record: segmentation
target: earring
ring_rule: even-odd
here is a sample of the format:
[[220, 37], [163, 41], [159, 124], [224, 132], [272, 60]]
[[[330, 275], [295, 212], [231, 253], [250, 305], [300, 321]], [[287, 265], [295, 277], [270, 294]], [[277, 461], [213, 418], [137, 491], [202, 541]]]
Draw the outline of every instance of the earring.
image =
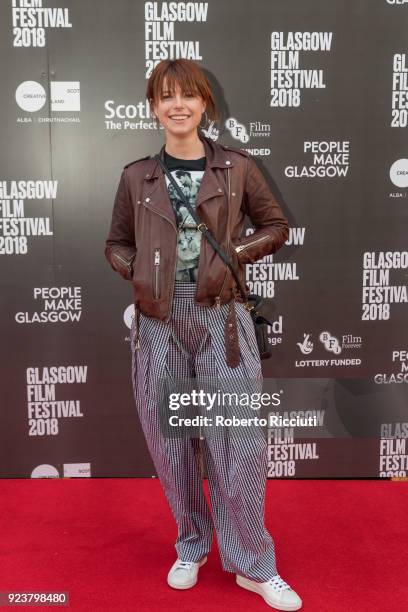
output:
[[200, 129], [204, 129], [209, 125], [209, 121], [206, 111], [204, 113], [206, 118], [206, 122], [204, 126], [203, 127], [200, 123], [198, 127], [202, 128]]
[[158, 126], [156, 120], [157, 119], [155, 115], [153, 113], [152, 118], [152, 120], [154, 129], [158, 129]]

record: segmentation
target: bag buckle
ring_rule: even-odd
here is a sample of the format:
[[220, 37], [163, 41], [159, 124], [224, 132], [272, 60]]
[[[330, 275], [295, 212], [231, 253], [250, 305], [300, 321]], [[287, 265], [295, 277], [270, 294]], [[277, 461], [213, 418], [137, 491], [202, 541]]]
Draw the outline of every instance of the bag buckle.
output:
[[204, 222], [201, 222], [201, 223], [197, 225], [197, 229], [202, 232], [206, 231], [208, 228]]

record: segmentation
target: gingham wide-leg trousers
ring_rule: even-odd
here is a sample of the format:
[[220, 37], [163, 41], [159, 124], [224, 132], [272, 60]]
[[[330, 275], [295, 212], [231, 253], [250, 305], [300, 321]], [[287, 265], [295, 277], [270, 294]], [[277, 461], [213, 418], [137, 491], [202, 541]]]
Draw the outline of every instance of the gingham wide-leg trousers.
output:
[[[243, 377], [262, 380], [262, 370], [252, 320], [242, 303], [235, 302], [241, 358], [238, 367], [231, 369], [226, 362], [224, 340], [224, 324], [229, 304], [214, 307], [200, 306], [194, 302], [196, 283], [175, 282], [171, 320], [167, 323], [140, 314], [139, 323], [140, 349], [135, 350], [135, 320], [131, 328], [132, 379], [135, 402], [148, 448], [178, 528], [178, 535], [175, 546], [179, 558], [184, 561], [199, 561], [210, 551], [215, 527], [223, 570], [246, 576], [258, 582], [266, 581], [277, 574], [274, 540], [264, 525], [265, 491], [267, 472], [267, 443], [264, 435], [256, 437], [210, 436], [200, 440], [196, 438], [163, 436], [155, 391], [158, 381], [164, 373], [181, 378], [196, 377], [198, 384], [201, 377], [213, 378]], [[212, 516], [204, 494], [197, 455], [201, 448], [206, 465], [212, 510]]]

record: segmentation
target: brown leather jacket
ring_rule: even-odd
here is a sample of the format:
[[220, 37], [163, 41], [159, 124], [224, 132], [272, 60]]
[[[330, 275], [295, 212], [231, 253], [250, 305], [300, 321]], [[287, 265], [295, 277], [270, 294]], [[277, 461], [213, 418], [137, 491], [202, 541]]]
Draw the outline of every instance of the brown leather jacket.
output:
[[[141, 311], [146, 316], [168, 322], [170, 318], [177, 260], [177, 228], [176, 219], [169, 197], [163, 171], [156, 160], [148, 156], [128, 164], [123, 168], [115, 198], [109, 234], [106, 241], [105, 256], [114, 270], [127, 280], [132, 282], [137, 323]], [[206, 167], [197, 197], [196, 208], [198, 216], [209, 228], [217, 241], [235, 265], [241, 282], [245, 287], [245, 264], [254, 262], [278, 250], [289, 237], [288, 222], [261, 172], [251, 156], [243, 150], [216, 143], [199, 133], [205, 149]], [[211, 307], [242, 299], [236, 289], [232, 273], [203, 235], [201, 242], [195, 301], [199, 304]], [[235, 325], [230, 334], [230, 358], [227, 351], [227, 363], [239, 362], [239, 349]], [[252, 235], [241, 238], [246, 213], [256, 229]]]

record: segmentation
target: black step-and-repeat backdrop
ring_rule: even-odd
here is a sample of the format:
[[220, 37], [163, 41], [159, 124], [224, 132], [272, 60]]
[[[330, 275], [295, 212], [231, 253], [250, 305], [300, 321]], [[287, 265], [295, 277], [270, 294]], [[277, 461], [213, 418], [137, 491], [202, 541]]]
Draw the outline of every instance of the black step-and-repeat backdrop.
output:
[[[205, 133], [218, 142], [245, 149], [255, 157], [291, 224], [289, 239], [278, 253], [247, 267], [248, 286], [266, 298], [265, 307], [273, 323], [269, 331], [274, 356], [263, 364], [265, 381], [278, 391], [282, 402], [266, 411], [290, 419], [268, 429], [269, 477], [403, 477], [407, 475], [408, 281], [407, 197], [408, 177], [408, 0], [279, 0], [187, 2], [144, 2], [136, 0], [3, 0], [0, 5], [1, 85], [0, 271], [1, 277], [1, 385], [0, 472], [3, 477], [102, 477], [156, 476], [134, 406], [131, 382], [130, 326], [134, 310], [131, 284], [113, 272], [103, 254], [122, 165], [159, 150], [164, 141], [163, 130], [154, 128], [145, 97], [146, 80], [160, 59], [184, 57], [197, 61], [209, 77], [223, 118]], [[294, 417], [315, 417], [315, 427], [294, 426]]]

